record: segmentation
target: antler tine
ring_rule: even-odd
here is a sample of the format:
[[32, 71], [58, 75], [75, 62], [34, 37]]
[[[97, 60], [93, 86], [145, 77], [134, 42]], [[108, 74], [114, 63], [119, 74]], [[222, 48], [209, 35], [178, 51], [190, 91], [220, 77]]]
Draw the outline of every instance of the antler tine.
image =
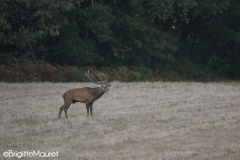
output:
[[100, 82], [96, 82], [98, 81], [94, 80], [93, 75], [92, 73], [92, 79], [91, 76], [89, 74], [89, 69], [87, 73], [85, 71], [85, 74], [89, 79], [90, 80], [95, 83], [98, 84], [102, 83]]
[[101, 81], [102, 84], [103, 80], [103, 79], [101, 74], [97, 73], [95, 74], [98, 76]]
[[105, 80], [103, 81], [106, 82], [107, 80], [107, 78], [103, 72], [102, 75], [103, 75]]
[[90, 77], [89, 74], [89, 70], [88, 70], [87, 74], [85, 70], [85, 74], [89, 79], [90, 80], [95, 83]]
[[[101, 81], [97, 82], [97, 84], [101, 84], [102, 83], [102, 79], [100, 78]], [[94, 80], [93, 76], [94, 77], [92, 73], [92, 77]], [[97, 75], [97, 74], [96, 73], [96, 75]], [[95, 81], [96, 81], [96, 80], [95, 79]]]
[[104, 82], [107, 82], [108, 80], [108, 76], [107, 78], [103, 72], [102, 75], [104, 78]]

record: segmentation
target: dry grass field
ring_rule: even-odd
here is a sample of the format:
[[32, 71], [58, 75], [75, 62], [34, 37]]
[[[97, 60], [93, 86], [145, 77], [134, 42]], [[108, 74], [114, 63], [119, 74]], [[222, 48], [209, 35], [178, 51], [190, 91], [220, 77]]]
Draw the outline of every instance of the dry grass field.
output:
[[69, 89], [87, 86], [96, 87], [91, 83], [23, 83], [19, 84], [13, 83], [0, 83], [0, 159], [9, 159], [3, 157], [3, 152], [8, 150], [17, 151], [26, 151], [39, 150], [47, 152], [59, 151], [58, 159], [88, 159], [92, 160], [113, 159], [163, 159], [167, 160], [176, 159], [219, 159], [234, 160], [240, 159], [240, 83], [231, 82], [227, 83], [185, 83], [187, 82], [122, 83], [114, 82], [111, 89], [93, 104], [93, 118], [87, 118], [85, 104], [79, 103], [72, 104], [67, 112], [69, 117], [67, 120], [63, 112], [60, 120], [57, 118], [59, 109], [63, 104], [63, 100], [60, 94]]

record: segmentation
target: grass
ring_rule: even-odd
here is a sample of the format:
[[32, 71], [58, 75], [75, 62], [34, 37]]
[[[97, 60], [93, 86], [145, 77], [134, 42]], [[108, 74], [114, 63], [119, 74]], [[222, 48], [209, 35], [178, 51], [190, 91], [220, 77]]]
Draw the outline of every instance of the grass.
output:
[[61, 120], [57, 119], [59, 108], [64, 104], [61, 95], [67, 89], [88, 86], [94, 87], [96, 85], [89, 83], [0, 83], [0, 145], [1, 159], [4, 159], [2, 153], [9, 150], [18, 151], [24, 151], [39, 150], [48, 152], [59, 151], [59, 159], [181, 159], [240, 159], [240, 140], [239, 136], [240, 132], [240, 83], [199, 83], [171, 82], [122, 83], [114, 82], [110, 91], [106, 93], [98, 100], [93, 105], [93, 118], [86, 118], [86, 113], [85, 104], [79, 103], [72, 104], [68, 111], [68, 120], [62, 112]]

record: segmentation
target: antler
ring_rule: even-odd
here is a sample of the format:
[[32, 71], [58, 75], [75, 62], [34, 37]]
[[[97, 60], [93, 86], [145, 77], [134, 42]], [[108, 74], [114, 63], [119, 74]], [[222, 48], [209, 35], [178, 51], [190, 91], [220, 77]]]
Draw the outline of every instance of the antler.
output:
[[[97, 84], [101, 84], [107, 81], [105, 80], [107, 79], [105, 75], [102, 73], [103, 74], [95, 73], [99, 78], [100, 80], [102, 80], [97, 82], [94, 78], [92, 73], [90, 77], [89, 73], [89, 69], [87, 73], [85, 71], [85, 74], [89, 79], [90, 80], [95, 83]], [[104, 81], [103, 79], [104, 77]]]
[[[100, 81], [106, 82], [107, 80], [107, 79], [104, 73], [101, 74], [97, 73], [96, 74], [99, 78], [100, 79], [102, 80]], [[104, 81], [103, 79], [104, 77]]]

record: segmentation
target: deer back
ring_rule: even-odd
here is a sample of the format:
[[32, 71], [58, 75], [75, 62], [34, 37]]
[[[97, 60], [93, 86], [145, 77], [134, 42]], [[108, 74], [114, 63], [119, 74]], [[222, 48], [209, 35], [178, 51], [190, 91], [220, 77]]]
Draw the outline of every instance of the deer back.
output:
[[84, 87], [86, 88], [69, 89], [71, 90], [66, 91], [63, 95], [64, 100], [67, 102], [80, 102], [84, 103], [90, 101], [91, 101], [91, 100], [93, 97], [90, 92], [90, 88], [88, 87]]

